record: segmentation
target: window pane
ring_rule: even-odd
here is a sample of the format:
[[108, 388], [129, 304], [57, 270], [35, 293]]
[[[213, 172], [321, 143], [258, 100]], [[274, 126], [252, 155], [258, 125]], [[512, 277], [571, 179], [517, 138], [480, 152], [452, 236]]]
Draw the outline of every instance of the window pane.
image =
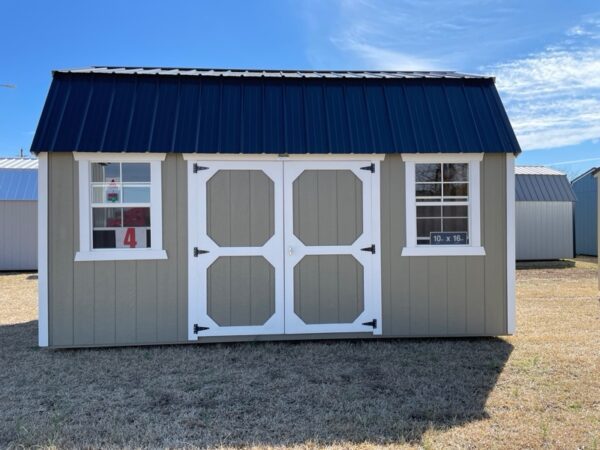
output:
[[448, 219], [444, 218], [443, 221], [443, 225], [444, 231], [468, 232], [468, 219], [464, 218], [458, 219]]
[[417, 219], [417, 237], [422, 237], [429, 238], [431, 232], [441, 231], [441, 219]]
[[149, 229], [141, 227], [129, 227], [117, 229], [115, 233], [116, 237], [116, 248], [150, 248], [150, 243], [147, 238], [150, 233]]
[[459, 164], [444, 164], [444, 181], [468, 181], [468, 163], [461, 163]]
[[95, 182], [120, 182], [120, 163], [91, 163], [92, 181]]
[[123, 227], [145, 227], [150, 226], [150, 208], [123, 208]]
[[417, 216], [418, 218], [427, 217], [441, 217], [441, 207], [439, 206], [417, 206]]
[[123, 186], [123, 203], [150, 203], [150, 187], [133, 187]]
[[93, 208], [93, 228], [112, 228], [121, 227], [122, 225], [121, 216], [122, 218], [122, 212], [121, 208]]
[[459, 196], [464, 197], [468, 196], [468, 183], [457, 183], [455, 184], [444, 184], [444, 197], [453, 196]]
[[123, 182], [150, 182], [150, 163], [122, 163], [123, 178]]
[[465, 204], [465, 206], [444, 206], [443, 209], [443, 216], [446, 217], [468, 217], [468, 208]]
[[416, 197], [441, 197], [441, 184], [416, 184]]
[[92, 189], [92, 203], [120, 203], [121, 199], [121, 188], [114, 186], [94, 186]]
[[113, 230], [93, 230], [93, 249], [110, 248], [116, 248], [115, 231]]
[[415, 164], [415, 182], [424, 182], [441, 181], [441, 164]]

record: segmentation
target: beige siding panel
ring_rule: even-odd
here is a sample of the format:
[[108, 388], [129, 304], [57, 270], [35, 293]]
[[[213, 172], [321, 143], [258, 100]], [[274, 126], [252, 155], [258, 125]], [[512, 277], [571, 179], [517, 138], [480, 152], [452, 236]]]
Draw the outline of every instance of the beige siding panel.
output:
[[94, 318], [94, 340], [96, 344], [116, 344], [116, 292], [115, 288], [116, 276], [115, 261], [102, 261], [94, 263], [94, 307], [95, 311]]
[[163, 245], [170, 259], [162, 261], [74, 262], [74, 255], [79, 246], [78, 166], [70, 153], [50, 153], [49, 158], [49, 317], [51, 346], [76, 346], [179, 342], [187, 341], [187, 197], [186, 164], [181, 155], [168, 155], [163, 165]]
[[431, 257], [429, 260], [429, 278], [428, 282], [429, 286], [429, 330], [431, 335], [446, 335], [448, 324], [448, 301], [447, 297], [448, 291], [448, 281], [447, 273], [449, 264], [447, 257]]
[[401, 251], [405, 244], [406, 235], [405, 226], [405, 179], [404, 164], [399, 156], [387, 157], [381, 165], [381, 207], [382, 221], [381, 225], [382, 253], [383, 321], [383, 334], [388, 335], [403, 336], [410, 335], [410, 258], [401, 257]]
[[488, 157], [483, 160], [483, 171], [482, 178], [484, 197], [482, 213], [484, 217], [483, 221], [486, 229], [484, 244], [486, 251], [485, 274], [485, 333], [493, 335], [500, 334], [506, 331], [506, 320], [505, 316], [506, 302], [506, 217], [505, 213], [506, 197], [506, 184], [505, 157], [501, 158]]
[[387, 155], [381, 166], [381, 205], [383, 334], [387, 336], [458, 335], [498, 335], [506, 332], [506, 208], [505, 154], [486, 154], [481, 165], [481, 227], [482, 241], [488, 256], [456, 257], [405, 257], [399, 256], [405, 244], [405, 202], [404, 165], [400, 155]]
[[261, 170], [219, 170], [209, 181], [207, 187], [208, 233], [216, 243], [222, 246], [262, 246], [272, 235], [274, 231], [274, 186], [272, 180]]
[[175, 158], [167, 158], [163, 163], [162, 177], [163, 227], [163, 246], [167, 253], [168, 259], [157, 261], [157, 315], [159, 319], [157, 323], [157, 340], [162, 341], [176, 341], [178, 336], [177, 325], [177, 296], [178, 292], [177, 277], [177, 183], [168, 180], [177, 180], [177, 163]]
[[49, 307], [50, 345], [61, 345], [66, 346], [75, 344], [73, 327], [74, 315], [74, 283], [73, 260], [74, 256], [73, 227], [73, 217], [76, 201], [73, 176], [73, 161], [71, 153], [58, 153], [49, 158], [49, 189], [54, 194], [49, 196], [48, 206], [49, 216], [49, 234], [48, 238], [49, 246]]
[[[74, 343], [85, 345], [93, 345], [95, 342], [95, 317], [94, 266], [93, 262], [84, 262], [73, 265], [74, 275], [74, 305], [73, 303], [74, 315], [73, 323], [74, 329]], [[79, 217], [77, 208], [73, 215], [73, 243], [75, 251], [78, 250], [79, 236]], [[78, 165], [74, 161], [72, 164], [73, 182], [74, 186], [78, 187]], [[75, 206], [79, 198], [74, 197]]]
[[73, 322], [74, 328], [74, 343], [80, 345], [93, 345], [95, 342], [95, 317], [94, 313], [95, 307], [95, 278], [94, 263], [90, 262], [84, 262], [74, 265], [74, 318]]
[[466, 300], [467, 304], [467, 334], [476, 335], [482, 335], [486, 333], [485, 326], [485, 257], [479, 256], [475, 257], [468, 257], [466, 262], [467, 268], [466, 286], [467, 296]]
[[353, 322], [364, 309], [364, 299], [363, 268], [352, 255], [310, 255], [305, 257], [294, 267], [294, 311], [306, 324], [349, 323]]
[[293, 182], [294, 214], [294, 233], [305, 245], [348, 245], [354, 242], [362, 233], [363, 226], [362, 221], [362, 183], [350, 170], [306, 170]]
[[[49, 309], [50, 345], [56, 347], [100, 345], [187, 342], [187, 177], [186, 164], [181, 155], [168, 155], [163, 165], [163, 197], [164, 219], [164, 247], [169, 257], [168, 261], [79, 262], [74, 264], [73, 257], [78, 248], [78, 193], [76, 165], [70, 153], [51, 153], [49, 157]], [[399, 155], [388, 155], [381, 165], [383, 331], [385, 336], [411, 336], [436, 335], [446, 320], [448, 335], [492, 335], [506, 333], [505, 155], [486, 154], [482, 166], [482, 239], [488, 256], [446, 258], [446, 312], [437, 302], [444, 297], [436, 295], [438, 275], [443, 272], [441, 259], [400, 256], [405, 241], [404, 188], [404, 165]], [[334, 314], [319, 304], [319, 290], [340, 293], [352, 285], [346, 282], [335, 286], [320, 277], [335, 266], [325, 264], [320, 275], [318, 266], [307, 266], [297, 273], [301, 280], [295, 294], [303, 300], [294, 304], [309, 321], [319, 323], [320, 315]], [[315, 181], [304, 183], [294, 198], [300, 212], [294, 223], [311, 239], [319, 239], [319, 219], [309, 199], [318, 195], [317, 173], [313, 175]], [[339, 295], [338, 320], [347, 320], [357, 298], [349, 291]], [[250, 320], [256, 322], [267, 314], [265, 303], [251, 303]], [[263, 297], [267, 289], [262, 284], [251, 284], [250, 297]], [[250, 181], [252, 196], [262, 196], [265, 187]], [[349, 195], [349, 189], [338, 187], [347, 180], [335, 182], [336, 197]], [[348, 223], [347, 215], [337, 216], [330, 221]], [[265, 274], [255, 275], [254, 270], [250, 278], [265, 278]], [[257, 239], [253, 228], [249, 239]], [[336, 228], [339, 235], [347, 232]]]
[[411, 257], [410, 260], [410, 317], [410, 334], [418, 336], [429, 335], [429, 279], [428, 274], [429, 258], [425, 257]]
[[208, 314], [219, 326], [243, 326], [262, 325], [273, 315], [275, 307], [274, 269], [265, 258], [258, 256], [235, 256], [231, 257], [219, 257], [208, 269]]
[[133, 261], [117, 261], [115, 264], [115, 272], [116, 320], [115, 330], [116, 340], [117, 343], [126, 342], [136, 342], [137, 323], [136, 316], [137, 297], [136, 293], [137, 285], [137, 263]]
[[448, 309], [447, 326], [449, 335], [462, 335], [466, 334], [466, 281], [467, 277], [466, 268], [466, 257], [448, 257], [447, 276], [447, 289]]
[[136, 291], [137, 305], [136, 321], [137, 337], [137, 342], [153, 342], [157, 341], [157, 329], [158, 325], [157, 306], [157, 262], [153, 261], [137, 261], [136, 279], [137, 287]]
[[319, 197], [318, 190], [317, 171], [304, 171], [293, 183], [293, 209], [294, 233], [304, 244], [313, 243], [318, 243], [319, 239], [318, 208], [316, 201]]

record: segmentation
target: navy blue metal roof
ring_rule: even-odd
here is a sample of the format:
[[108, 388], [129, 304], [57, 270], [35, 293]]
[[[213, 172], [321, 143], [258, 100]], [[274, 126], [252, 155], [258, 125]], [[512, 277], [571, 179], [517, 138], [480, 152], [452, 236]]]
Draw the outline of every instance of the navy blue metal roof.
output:
[[37, 183], [38, 171], [34, 169], [0, 169], [0, 201], [16, 201], [37, 200]]
[[520, 148], [491, 78], [445, 72], [295, 71], [214, 71], [207, 75], [209, 69], [91, 68], [68, 71], [56, 71], [32, 145], [31, 151], [177, 152], [184, 153], [349, 153], [520, 152]]

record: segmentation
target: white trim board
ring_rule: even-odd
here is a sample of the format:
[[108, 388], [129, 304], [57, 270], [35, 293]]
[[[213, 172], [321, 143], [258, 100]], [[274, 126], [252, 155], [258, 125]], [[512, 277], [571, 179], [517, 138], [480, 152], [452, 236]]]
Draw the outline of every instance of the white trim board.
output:
[[49, 344], [49, 319], [48, 315], [49, 311], [48, 302], [48, 154], [42, 151], [38, 156], [38, 253], [38, 345], [46, 348]]
[[[75, 152], [74, 157], [78, 164], [79, 182], [79, 249], [75, 255], [74, 261], [142, 260], [159, 259], [167, 259], [167, 255], [163, 248], [163, 238], [162, 227], [163, 223], [162, 208], [162, 170], [161, 166], [166, 154], [136, 153], [125, 154], [99, 153], [85, 153]], [[93, 249], [91, 232], [92, 218], [92, 209], [90, 201], [90, 166], [92, 162], [128, 162], [149, 163], [151, 172], [150, 193], [150, 215], [151, 249]], [[128, 205], [118, 205], [126, 207]]]
[[183, 153], [183, 159], [187, 161], [297, 161], [353, 161], [357, 160], [368, 161], [381, 161], [385, 159], [385, 154], [294, 154], [288, 155], [266, 154], [223, 154], [215, 153], [211, 154], [195, 153]]
[[516, 329], [516, 301], [515, 297], [516, 273], [516, 266], [515, 211], [515, 156], [512, 154], [506, 154], [506, 221], [506, 238], [507, 242], [506, 253], [507, 270], [506, 274], [507, 280], [507, 334], [514, 334]]
[[144, 153], [140, 152], [124, 153], [93, 152], [73, 152], [73, 157], [75, 161], [106, 162], [141, 162], [164, 161], [166, 157], [166, 153]]
[[[485, 250], [481, 243], [481, 238], [480, 169], [483, 153], [443, 154], [433, 153], [435, 154], [402, 154], [402, 158], [405, 162], [405, 189], [406, 245], [402, 250], [401, 256], [485, 256]], [[469, 163], [469, 169], [469, 193], [468, 201], [469, 215], [468, 219], [469, 233], [469, 245], [451, 246], [417, 245], [416, 214], [415, 167], [417, 163], [423, 164], [458, 163]]]

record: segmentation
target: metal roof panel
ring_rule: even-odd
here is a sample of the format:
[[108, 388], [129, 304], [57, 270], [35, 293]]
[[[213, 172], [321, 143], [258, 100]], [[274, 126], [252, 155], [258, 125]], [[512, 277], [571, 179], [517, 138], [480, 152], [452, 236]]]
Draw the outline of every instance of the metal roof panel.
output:
[[[84, 71], [56, 72], [32, 146], [32, 151], [176, 152], [187, 153], [346, 153], [521, 152], [491, 78], [469, 76], [452, 72], [279, 71], [139, 68], [94, 68]], [[172, 76], [192, 73], [201, 75], [185, 77]]]
[[565, 174], [558, 175], [520, 174], [517, 172], [515, 185], [516, 201], [576, 201], [576, 196]]
[[38, 160], [35, 158], [27, 158], [16, 157], [12, 158], [0, 158], [0, 169], [38, 169]]
[[37, 177], [38, 171], [35, 169], [26, 169], [20, 168], [18, 169], [0, 169], [0, 201], [33, 201], [37, 200]]

